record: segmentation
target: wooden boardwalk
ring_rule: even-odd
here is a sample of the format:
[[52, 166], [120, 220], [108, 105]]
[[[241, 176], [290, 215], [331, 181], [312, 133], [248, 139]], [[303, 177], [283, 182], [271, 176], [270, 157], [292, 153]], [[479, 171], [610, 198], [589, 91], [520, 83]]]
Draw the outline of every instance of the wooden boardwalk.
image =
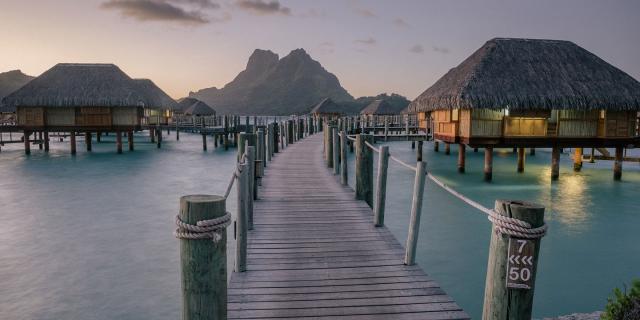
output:
[[268, 165], [254, 209], [254, 229], [248, 233], [248, 272], [233, 274], [229, 285], [228, 305], [229, 319], [465, 319], [470, 318], [444, 291], [417, 266], [404, 266], [403, 261], [404, 249], [387, 229], [374, 227], [372, 211], [365, 202], [354, 200], [354, 192], [348, 187], [343, 187], [322, 160], [322, 134], [317, 134], [293, 144], [277, 155]]

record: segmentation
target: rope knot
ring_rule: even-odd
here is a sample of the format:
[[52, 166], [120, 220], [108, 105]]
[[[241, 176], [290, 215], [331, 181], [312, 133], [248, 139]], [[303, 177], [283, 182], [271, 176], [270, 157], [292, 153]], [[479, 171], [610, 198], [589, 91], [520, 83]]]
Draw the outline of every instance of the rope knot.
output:
[[533, 239], [542, 238], [546, 233], [548, 226], [545, 224], [540, 227], [534, 228], [527, 222], [517, 219], [501, 215], [492, 209], [489, 213], [488, 218], [495, 226], [495, 232], [499, 234], [504, 234], [515, 237], [529, 239]]
[[195, 225], [189, 224], [181, 220], [178, 214], [175, 221], [177, 228], [174, 233], [174, 236], [179, 239], [189, 239], [193, 240], [198, 239], [212, 239], [213, 243], [218, 243], [222, 238], [220, 232], [230, 225], [231, 221], [231, 215], [229, 211], [223, 216], [218, 218], [207, 220], [198, 221]]

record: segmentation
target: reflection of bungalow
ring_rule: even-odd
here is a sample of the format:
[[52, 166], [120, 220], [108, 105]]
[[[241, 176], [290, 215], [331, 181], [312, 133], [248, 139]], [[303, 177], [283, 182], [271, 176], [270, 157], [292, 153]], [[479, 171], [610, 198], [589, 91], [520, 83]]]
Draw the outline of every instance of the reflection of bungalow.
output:
[[315, 116], [322, 117], [336, 117], [344, 115], [345, 113], [344, 107], [336, 103], [330, 98], [325, 98], [317, 104], [313, 106], [310, 113]]
[[150, 80], [148, 79], [135, 79], [134, 81], [138, 84], [141, 92], [145, 95], [147, 100], [151, 103], [150, 107], [145, 106], [144, 112], [146, 124], [152, 125], [157, 124], [164, 125], [169, 124], [174, 112], [177, 108], [176, 102]]
[[492, 147], [518, 147], [518, 171], [524, 170], [524, 147], [553, 147], [552, 178], [557, 179], [559, 170], [559, 149], [563, 147], [576, 147], [576, 169], [581, 168], [582, 147], [616, 147], [615, 179], [620, 179], [623, 148], [628, 145], [639, 145], [640, 139], [636, 131], [637, 121], [636, 113], [640, 108], [640, 83], [625, 73], [571, 42], [550, 40], [508, 39], [492, 39], [459, 65], [451, 70], [410, 104], [409, 111], [420, 114], [422, 119], [432, 118], [434, 122], [434, 134], [436, 139], [449, 143], [460, 143], [459, 166], [464, 171], [464, 146], [485, 147], [485, 178], [491, 179]]
[[207, 104], [200, 100], [193, 98], [188, 97], [182, 99], [179, 101], [177, 110], [182, 114], [188, 116], [194, 116], [198, 117], [203, 116], [216, 116], [216, 111], [211, 107]]
[[[130, 147], [133, 148], [132, 132], [141, 129], [145, 108], [157, 108], [169, 106], [171, 102], [165, 102], [153, 97], [146, 91], [141, 90], [140, 85], [129, 77], [116, 66], [112, 64], [58, 64], [7, 97], [3, 101], [7, 107], [15, 107], [17, 111], [17, 123], [24, 131], [27, 138], [31, 133], [38, 132], [44, 135], [45, 149], [48, 149], [48, 132], [70, 132], [72, 153], [75, 153], [75, 134], [83, 131], [91, 142], [91, 132], [116, 132], [118, 139], [118, 150], [121, 151], [121, 132], [128, 132]], [[29, 139], [25, 139], [25, 152], [30, 152]], [[90, 142], [87, 147], [90, 150]]]

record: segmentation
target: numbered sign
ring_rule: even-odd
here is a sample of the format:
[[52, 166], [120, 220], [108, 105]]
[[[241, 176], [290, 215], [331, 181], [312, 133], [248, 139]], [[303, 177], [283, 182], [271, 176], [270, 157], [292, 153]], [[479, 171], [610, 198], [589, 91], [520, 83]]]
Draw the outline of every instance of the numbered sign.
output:
[[506, 284], [507, 288], [522, 289], [530, 289], [533, 285], [533, 281], [532, 277], [533, 273], [535, 245], [534, 241], [514, 238], [510, 238], [509, 242]]

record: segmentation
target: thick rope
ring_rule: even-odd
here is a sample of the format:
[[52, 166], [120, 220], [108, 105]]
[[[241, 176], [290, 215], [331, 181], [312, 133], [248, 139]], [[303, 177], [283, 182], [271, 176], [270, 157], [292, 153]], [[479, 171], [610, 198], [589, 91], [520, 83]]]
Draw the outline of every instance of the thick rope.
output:
[[347, 136], [348, 140], [353, 141], [357, 140], [356, 139], [355, 136]]
[[223, 216], [218, 218], [207, 220], [198, 221], [196, 225], [188, 224], [181, 220], [178, 214], [175, 221], [178, 228], [174, 231], [174, 236], [179, 239], [188, 239], [192, 240], [199, 239], [211, 239], [216, 243], [220, 241], [222, 237], [219, 231], [224, 230], [231, 222], [231, 215], [229, 211]]
[[416, 167], [410, 165], [391, 155], [390, 154], [389, 158], [394, 161], [403, 166], [411, 170], [416, 171]]
[[373, 151], [377, 153], [381, 152], [380, 151], [380, 150], [381, 149], [377, 148], [371, 144], [367, 141], [365, 141], [366, 146], [367, 146]]
[[546, 224], [537, 228], [532, 228], [530, 224], [524, 221], [517, 219], [504, 216], [493, 210], [485, 207], [479, 203], [468, 198], [445, 184], [430, 173], [426, 175], [436, 184], [451, 194], [464, 202], [486, 214], [489, 220], [495, 225], [495, 229], [497, 233], [504, 234], [520, 238], [533, 239], [540, 238], [544, 236], [548, 227]]

